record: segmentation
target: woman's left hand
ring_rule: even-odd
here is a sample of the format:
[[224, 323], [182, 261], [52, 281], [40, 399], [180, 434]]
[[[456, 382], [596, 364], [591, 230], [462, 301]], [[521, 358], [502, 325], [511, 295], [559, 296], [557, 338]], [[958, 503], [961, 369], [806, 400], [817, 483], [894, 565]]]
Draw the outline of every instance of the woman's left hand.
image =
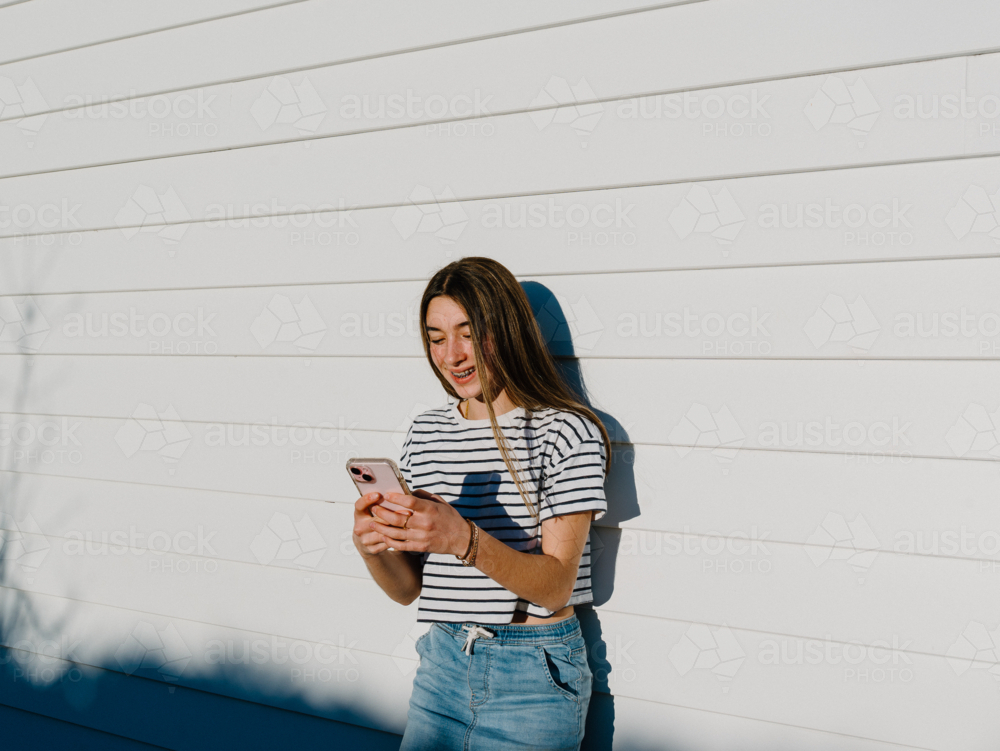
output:
[[440, 497], [423, 490], [415, 490], [412, 495], [386, 494], [384, 499], [412, 510], [411, 516], [406, 516], [377, 505], [371, 508], [377, 520], [372, 522], [372, 528], [383, 536], [385, 543], [397, 550], [404, 551], [464, 555], [471, 539], [471, 526], [458, 512]]

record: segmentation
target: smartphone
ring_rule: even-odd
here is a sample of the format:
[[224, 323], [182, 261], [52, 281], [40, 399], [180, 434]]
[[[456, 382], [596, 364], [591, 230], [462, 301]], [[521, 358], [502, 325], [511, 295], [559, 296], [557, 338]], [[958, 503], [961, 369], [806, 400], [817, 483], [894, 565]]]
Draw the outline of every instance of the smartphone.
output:
[[400, 493], [408, 496], [410, 492], [394, 461], [387, 458], [360, 458], [349, 460], [345, 466], [361, 496], [374, 492], [379, 492], [383, 496], [383, 500], [379, 504], [393, 511], [410, 512], [404, 506], [384, 500], [386, 493]]

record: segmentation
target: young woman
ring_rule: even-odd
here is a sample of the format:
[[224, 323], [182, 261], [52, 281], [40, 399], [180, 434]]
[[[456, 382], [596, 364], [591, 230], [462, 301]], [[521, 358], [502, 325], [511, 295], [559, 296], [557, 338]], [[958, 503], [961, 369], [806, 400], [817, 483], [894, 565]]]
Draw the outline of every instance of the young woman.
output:
[[422, 340], [427, 358], [453, 403], [425, 412], [414, 420], [403, 448], [400, 469], [413, 494], [387, 497], [410, 511], [395, 513], [378, 504], [382, 499], [375, 493], [357, 500], [353, 539], [376, 582], [394, 600], [407, 605], [419, 596], [418, 619], [433, 625], [415, 644], [420, 658], [401, 750], [579, 749], [583, 737], [592, 678], [574, 605], [591, 602], [589, 530], [592, 518], [600, 518], [607, 508], [603, 488], [610, 452], [609, 438], [598, 417], [572, 394], [556, 371], [522, 288], [506, 268], [491, 259], [470, 257], [447, 265], [430, 280], [421, 301]]

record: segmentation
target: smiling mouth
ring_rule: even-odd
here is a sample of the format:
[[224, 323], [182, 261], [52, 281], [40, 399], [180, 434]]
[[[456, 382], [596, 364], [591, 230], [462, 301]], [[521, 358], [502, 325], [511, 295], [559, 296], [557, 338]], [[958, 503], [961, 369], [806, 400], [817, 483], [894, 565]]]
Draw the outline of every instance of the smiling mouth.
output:
[[475, 373], [475, 368], [474, 366], [466, 370], [460, 372], [450, 371], [453, 378], [456, 382], [461, 383], [469, 381]]

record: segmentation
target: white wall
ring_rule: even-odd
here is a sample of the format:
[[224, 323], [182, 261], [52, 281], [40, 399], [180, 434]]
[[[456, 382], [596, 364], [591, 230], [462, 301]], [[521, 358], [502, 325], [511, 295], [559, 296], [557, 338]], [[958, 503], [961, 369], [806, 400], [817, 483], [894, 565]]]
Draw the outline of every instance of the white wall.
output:
[[[409, 417], [445, 398], [422, 358], [413, 315], [428, 275], [461, 255], [490, 255], [557, 296], [541, 315], [554, 350], [580, 375], [618, 442], [607, 515], [597, 529], [596, 608], [583, 616], [597, 674], [588, 748], [983, 749], [996, 747], [995, 676], [1000, 675], [1000, 513], [997, 509], [1000, 189], [1000, 7], [994, 1], [720, 0], [687, 3], [583, 2], [101, 2], [30, 1], [0, 8], [0, 383], [0, 639], [8, 651], [0, 705], [169, 749], [301, 742], [394, 748], [403, 730], [420, 626], [373, 585], [350, 543], [352, 488], [340, 467], [349, 455], [396, 455]], [[404, 114], [374, 110], [378, 96], [411, 97]], [[84, 112], [72, 107], [109, 98], [128, 101]], [[244, 665], [244, 643], [261, 646]]]

